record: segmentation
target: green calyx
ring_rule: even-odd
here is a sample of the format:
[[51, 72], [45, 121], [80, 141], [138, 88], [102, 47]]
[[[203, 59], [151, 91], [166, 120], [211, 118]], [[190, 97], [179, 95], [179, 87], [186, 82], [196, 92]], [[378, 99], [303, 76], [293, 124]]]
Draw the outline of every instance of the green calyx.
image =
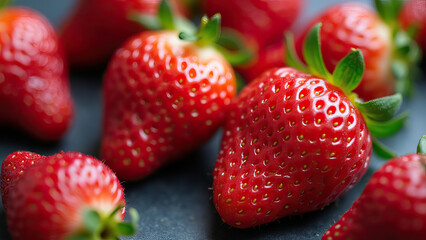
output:
[[[323, 24], [319, 23], [309, 31], [303, 46], [303, 56], [307, 65], [304, 64], [298, 57], [294, 48], [293, 38], [290, 33], [286, 33], [285, 38], [286, 53], [285, 60], [289, 66], [325, 79], [330, 83], [341, 88], [346, 95], [362, 114], [369, 129], [373, 137], [381, 138], [390, 136], [396, 133], [403, 125], [408, 116], [407, 112], [394, 117], [394, 116], [401, 106], [402, 100], [401, 94], [397, 94], [390, 96], [376, 99], [366, 102], [361, 101], [353, 91], [361, 82], [365, 68], [363, 56], [362, 52], [358, 49], [352, 49], [336, 66], [332, 74], [327, 70], [322, 57], [320, 39], [320, 29]], [[388, 158], [396, 155], [388, 150], [375, 138], [373, 138], [373, 147], [375, 151], [380, 157]]]
[[421, 51], [414, 39], [414, 36], [416, 32], [416, 26], [411, 26], [405, 31], [398, 20], [399, 15], [404, 3], [404, 0], [375, 0], [375, 5], [378, 13], [382, 20], [390, 27], [392, 36], [392, 55], [391, 68], [393, 76], [396, 80], [396, 92], [402, 93], [403, 95], [410, 96], [413, 94], [413, 80], [419, 72], [417, 64], [418, 64], [421, 58]]
[[131, 222], [124, 222], [117, 220], [116, 215], [121, 210], [123, 206], [119, 205], [109, 214], [104, 215], [95, 210], [85, 210], [83, 218], [83, 228], [77, 233], [68, 238], [68, 240], [115, 240], [119, 239], [119, 236], [129, 236], [134, 235], [137, 231], [139, 219], [139, 215], [135, 209], [131, 208], [129, 212], [131, 218]]
[[225, 57], [226, 60], [232, 65], [242, 65], [248, 62], [252, 59], [253, 55], [252, 51], [247, 48], [243, 42], [242, 38], [230, 31], [226, 31], [225, 34], [221, 34], [221, 18], [220, 14], [216, 14], [210, 18], [205, 15], [201, 18], [201, 22], [197, 30], [194, 24], [184, 18], [175, 16], [173, 13], [170, 3], [166, 0], [162, 0], [159, 7], [157, 16], [135, 13], [130, 14], [130, 19], [139, 23], [151, 30], [173, 30], [180, 31], [179, 36], [180, 40], [195, 42], [193, 43], [201, 47], [212, 46]]

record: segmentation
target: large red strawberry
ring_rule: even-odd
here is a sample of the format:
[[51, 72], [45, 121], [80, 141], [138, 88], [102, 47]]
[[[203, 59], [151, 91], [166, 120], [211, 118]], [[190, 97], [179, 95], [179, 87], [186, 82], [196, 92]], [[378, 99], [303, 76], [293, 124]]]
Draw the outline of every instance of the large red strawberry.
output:
[[404, 5], [401, 12], [399, 19], [404, 27], [407, 28], [413, 27], [417, 30], [415, 30], [416, 39], [420, 47], [422, 48], [423, 52], [426, 52], [426, 0], [408, 0]]
[[296, 66], [313, 75], [291, 68], [271, 69], [249, 84], [240, 94], [232, 106], [226, 125], [219, 156], [213, 172], [213, 201], [223, 221], [237, 228], [246, 228], [270, 222], [282, 217], [321, 209], [341, 195], [358, 182], [367, 169], [372, 151], [372, 139], [370, 133], [376, 136], [383, 136], [391, 134], [399, 128], [402, 121], [398, 119], [388, 121], [399, 106], [402, 96], [396, 95], [363, 103], [358, 101], [352, 91], [360, 83], [363, 72], [363, 60], [360, 50], [353, 50], [339, 63], [332, 75], [326, 69], [322, 60], [319, 43], [319, 24], [308, 33], [303, 55], [309, 66], [304, 66], [291, 55], [295, 49], [288, 50], [287, 64]]
[[38, 138], [46, 140], [55, 140], [63, 136], [70, 124], [73, 114], [73, 104], [71, 98], [68, 80], [67, 66], [64, 61], [63, 53], [53, 28], [43, 16], [33, 10], [17, 7], [0, 9], [0, 24], [1, 28], [0, 35], [0, 125], [13, 125], [18, 127]]
[[97, 159], [78, 153], [59, 153], [48, 157], [29, 152], [16, 152], [8, 156], [2, 165], [1, 178], [2, 199], [5, 207], [9, 232], [15, 240], [25, 240], [29, 239], [38, 240], [81, 239], [115, 239], [120, 235], [131, 235], [136, 231], [137, 221], [137, 213], [132, 209], [133, 223], [122, 223], [125, 210], [125, 202], [123, 189], [118, 179], [110, 169]]
[[385, 164], [376, 172], [375, 172], [358, 200], [355, 201], [353, 205], [323, 236], [322, 240], [359, 239], [367, 240], [404, 239], [419, 240], [425, 238], [426, 228], [426, 136], [423, 136], [419, 143], [417, 154], [411, 154], [393, 159]]
[[362, 82], [355, 91], [362, 99], [367, 100], [390, 95], [395, 92], [409, 92], [410, 80], [410, 69], [418, 60], [417, 47], [413, 41], [398, 27], [397, 20], [398, 6], [394, 6], [396, 1], [385, 1], [377, 0], [376, 3], [379, 14], [365, 5], [358, 3], [345, 3], [334, 5], [327, 9], [311, 21], [308, 25], [305, 32], [299, 36], [297, 43], [297, 49], [300, 54], [302, 50], [303, 40], [310, 28], [319, 22], [323, 23], [323, 30], [321, 33], [321, 49], [323, 53], [325, 65], [329, 71], [333, 71], [340, 59], [344, 57], [353, 47], [361, 50], [364, 56], [365, 62], [365, 73]]
[[[104, 120], [101, 156], [118, 175], [120, 179], [127, 180], [139, 179], [151, 173], [161, 166], [180, 157], [199, 146], [209, 138], [221, 125], [236, 90], [236, 86], [234, 73], [230, 65], [225, 59], [212, 45], [220, 35], [220, 16], [216, 15], [210, 20], [204, 16], [199, 31], [195, 35], [183, 33], [172, 30], [141, 33], [131, 38], [117, 51], [109, 65], [104, 81]], [[173, 25], [171, 13], [161, 15], [170, 17], [160, 18], [164, 27]]]
[[[144, 26], [130, 20], [130, 15], [136, 13], [150, 15], [156, 15], [160, 0], [80, 0], [74, 12], [65, 23], [62, 30], [61, 38], [64, 43], [67, 56], [71, 64], [78, 67], [91, 67], [106, 63], [111, 55], [123, 44], [125, 40], [135, 34], [145, 30]], [[176, 11], [186, 15], [186, 11], [180, 1], [171, 0], [173, 6]]]

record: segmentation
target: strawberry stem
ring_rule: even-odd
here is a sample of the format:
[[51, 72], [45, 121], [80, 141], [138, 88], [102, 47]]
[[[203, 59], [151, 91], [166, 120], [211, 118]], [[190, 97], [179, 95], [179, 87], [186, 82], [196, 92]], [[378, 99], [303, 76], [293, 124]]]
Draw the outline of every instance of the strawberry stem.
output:
[[95, 210], [85, 210], [83, 220], [84, 225], [82, 230], [77, 233], [69, 238], [67, 240], [103, 240], [118, 239], [119, 236], [129, 236], [134, 235], [137, 231], [138, 224], [139, 220], [139, 215], [135, 209], [129, 209], [131, 220], [130, 222], [122, 222], [121, 220], [117, 220], [117, 213], [124, 207], [121, 205], [119, 205], [110, 213], [106, 215]]

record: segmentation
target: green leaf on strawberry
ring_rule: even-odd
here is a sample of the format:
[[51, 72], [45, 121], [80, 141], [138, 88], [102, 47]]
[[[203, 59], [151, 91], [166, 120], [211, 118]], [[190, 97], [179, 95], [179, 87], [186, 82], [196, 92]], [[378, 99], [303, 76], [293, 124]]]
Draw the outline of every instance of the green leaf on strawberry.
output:
[[425, 155], [426, 153], [426, 136], [422, 136], [422, 137], [419, 141], [417, 148], [417, 152], [418, 154], [422, 154]]
[[[147, 29], [158, 30], [166, 29], [169, 30], [176, 30], [180, 31], [179, 36], [181, 40], [196, 42], [197, 45], [204, 46], [211, 45], [224, 56], [227, 61], [233, 65], [242, 65], [250, 61], [253, 57], [253, 52], [244, 45], [242, 39], [235, 34], [228, 32], [224, 39], [220, 42], [221, 36], [221, 18], [220, 14], [215, 14], [210, 18], [205, 15], [201, 18], [201, 23], [198, 29], [189, 21], [183, 18], [174, 16], [170, 3], [166, 0], [162, 0], [159, 7], [158, 16], [134, 13], [129, 16], [130, 19], [144, 25]], [[221, 45], [224, 41], [229, 44], [231, 40], [233, 46], [237, 46], [236, 48], [228, 49], [226, 44]]]
[[[399, 116], [393, 118], [394, 114], [398, 111], [402, 101], [401, 95], [397, 94], [390, 96], [376, 99], [366, 102], [359, 100], [356, 94], [352, 92], [360, 83], [363, 76], [365, 66], [362, 52], [357, 49], [353, 49], [339, 62], [334, 70], [333, 74], [330, 74], [326, 68], [322, 58], [320, 43], [320, 29], [322, 24], [318, 23], [308, 33], [303, 46], [303, 54], [307, 64], [307, 68], [297, 57], [294, 50], [291, 34], [286, 34], [286, 63], [290, 66], [323, 78], [327, 80], [334, 85], [340, 87], [363, 115], [367, 125], [372, 135], [379, 138], [388, 137], [394, 134], [403, 126], [405, 121], [408, 117], [407, 113], [400, 114]], [[383, 147], [379, 147], [377, 152], [381, 156], [389, 157], [394, 155]], [[381, 143], [376, 143], [375, 146], [381, 146]]]

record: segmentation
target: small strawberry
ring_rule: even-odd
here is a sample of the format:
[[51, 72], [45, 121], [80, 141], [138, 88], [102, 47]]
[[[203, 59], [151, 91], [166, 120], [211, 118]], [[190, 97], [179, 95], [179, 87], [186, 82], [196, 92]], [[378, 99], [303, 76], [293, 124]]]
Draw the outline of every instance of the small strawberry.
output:
[[354, 240], [361, 239], [365, 240], [372, 239], [376, 240], [395, 239], [424, 239], [426, 231], [426, 136], [423, 136], [419, 143], [417, 154], [411, 154], [393, 159], [385, 164], [376, 172], [373, 175], [360, 197], [338, 222], [333, 225], [324, 235], [321, 239], [326, 240], [352, 239]]
[[[122, 180], [135, 180], [146, 176], [168, 162], [176, 159], [201, 145], [220, 127], [236, 90], [236, 85], [234, 73], [229, 63], [212, 45], [220, 35], [220, 15], [216, 15], [209, 19], [204, 16], [198, 32], [194, 35], [171, 30], [144, 32], [129, 39], [115, 54], [108, 67], [104, 82], [104, 120], [101, 156]], [[174, 26], [173, 17], [164, 0], [160, 12], [160, 21], [162, 26]]]
[[54, 30], [47, 20], [40, 14], [32, 10], [20, 7], [8, 7], [0, 10], [0, 24], [1, 28], [0, 35], [0, 124], [17, 126], [34, 136], [44, 140], [56, 140], [63, 136], [70, 124], [73, 114], [73, 105], [70, 93], [66, 66], [61, 48]]
[[7, 208], [6, 203], [7, 203], [5, 195], [8, 195], [9, 191], [12, 187], [18, 178], [19, 179], [26, 169], [28, 167], [36, 163], [40, 160], [44, 158], [43, 156], [30, 152], [23, 151], [19, 151], [9, 155], [3, 162], [1, 170], [1, 193], [3, 205], [5, 209]]
[[424, 52], [426, 52], [426, 0], [410, 0], [405, 2], [400, 14], [399, 19], [402, 24], [404, 28], [409, 29], [407, 28], [413, 27], [417, 29], [415, 34], [417, 42]]
[[[129, 19], [130, 15], [134, 13], [152, 15], [156, 15], [160, 0], [80, 0], [73, 14], [67, 19], [62, 28], [61, 38], [64, 43], [67, 56], [72, 66], [81, 67], [91, 67], [106, 63], [115, 50], [119, 48], [127, 38], [146, 29], [143, 26]], [[186, 15], [186, 10], [180, 1], [171, 0], [173, 6], [176, 11]]]
[[123, 189], [118, 179], [110, 169], [97, 159], [78, 153], [60, 153], [47, 157], [29, 152], [18, 152], [10, 154], [2, 165], [1, 171], [2, 175], [1, 179], [2, 199], [5, 205], [8, 226], [11, 236], [16, 240], [51, 240], [74, 239], [116, 239], [120, 235], [131, 235], [136, 231], [138, 216], [134, 209], [130, 211], [134, 222], [130, 223], [122, 222], [125, 210], [125, 202]]
[[[291, 68], [271, 69], [250, 83], [240, 94], [232, 106], [227, 122], [219, 156], [213, 172], [213, 200], [217, 210], [224, 221], [234, 227], [246, 228], [270, 222], [282, 217], [321, 209], [341, 195], [358, 182], [367, 169], [372, 151], [372, 139], [370, 134], [382, 137], [387, 136], [398, 130], [402, 122], [400, 118], [390, 120], [400, 104], [401, 96], [396, 95], [363, 103], [358, 101], [352, 92], [361, 80], [364, 68], [361, 50], [353, 50], [340, 62], [332, 75], [327, 71], [322, 59], [319, 43], [319, 24], [308, 33], [304, 50], [304, 57], [309, 66], [304, 66], [294, 56], [294, 49], [288, 47], [286, 62], [291, 66], [296, 66], [313, 75]], [[375, 149], [382, 150], [375, 144]]]
[[281, 41], [283, 32], [289, 29], [295, 21], [301, 11], [304, 1], [300, 0], [247, 0], [243, 1], [239, 0], [204, 0], [204, 8], [208, 15], [212, 15], [215, 13], [220, 13], [223, 20], [223, 26], [237, 30], [244, 35], [254, 48], [260, 51], [267, 45]]
[[298, 53], [302, 52], [303, 40], [310, 28], [319, 22], [323, 23], [323, 30], [321, 33], [321, 49], [323, 53], [325, 64], [328, 70], [331, 71], [335, 68], [340, 59], [344, 57], [352, 48], [360, 49], [364, 55], [365, 63], [365, 73], [362, 82], [355, 91], [362, 99], [369, 100], [390, 95], [396, 91], [403, 93], [409, 93], [411, 86], [412, 71], [410, 70], [418, 60], [418, 47], [397, 24], [397, 16], [399, 5], [394, 3], [398, 1], [387, 1], [375, 0], [379, 14], [363, 4], [357, 3], [345, 3], [334, 5], [327, 9], [308, 24], [305, 32], [300, 35], [297, 44]]

